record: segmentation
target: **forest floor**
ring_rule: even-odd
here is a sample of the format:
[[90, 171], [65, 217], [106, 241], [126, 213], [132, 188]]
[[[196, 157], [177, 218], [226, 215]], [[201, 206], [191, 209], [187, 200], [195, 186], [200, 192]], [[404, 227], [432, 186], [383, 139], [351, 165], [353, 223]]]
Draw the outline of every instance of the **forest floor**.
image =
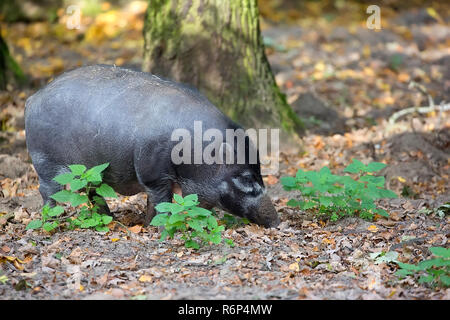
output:
[[[332, 20], [307, 18], [300, 23], [280, 24], [264, 18], [262, 25], [269, 59], [279, 84], [293, 107], [307, 123], [309, 129], [304, 139], [301, 154], [282, 149], [279, 174], [263, 178], [282, 221], [277, 229], [266, 229], [253, 224], [227, 229], [225, 235], [233, 239], [235, 246], [217, 245], [204, 247], [197, 251], [185, 248], [180, 239], [159, 242], [158, 228], [135, 225], [132, 219], [145, 209], [145, 195], [122, 197], [109, 203], [116, 215], [128, 228], [112, 223], [110, 233], [100, 233], [90, 230], [63, 231], [52, 234], [24, 229], [27, 223], [38, 217], [42, 202], [38, 190], [39, 182], [26, 150], [23, 112], [26, 98], [60, 72], [82, 65], [104, 63], [139, 68], [142, 61], [142, 25], [145, 3], [136, 1], [125, 8], [117, 9], [107, 7], [95, 18], [85, 17], [80, 30], [67, 31], [64, 25], [41, 22], [1, 25], [13, 53], [31, 81], [23, 88], [12, 86], [0, 93], [0, 275], [7, 278], [0, 283], [0, 299], [337, 299], [450, 299], [450, 290], [421, 284], [411, 277], [400, 279], [395, 275], [397, 264], [390, 262], [379, 263], [369, 255], [375, 252], [397, 252], [399, 261], [413, 263], [431, 257], [430, 246], [449, 247], [449, 214], [441, 206], [450, 201], [450, 111], [406, 115], [390, 126], [388, 117], [404, 108], [430, 105], [428, 94], [436, 105], [450, 101], [450, 36], [449, 17], [440, 16], [433, 10], [405, 10], [382, 19], [383, 29], [378, 31], [366, 29], [364, 21], [350, 16]], [[389, 212], [390, 218], [377, 217], [373, 222], [351, 217], [332, 222], [287, 206], [286, 201], [299, 195], [283, 190], [279, 182], [280, 176], [295, 175], [297, 169], [317, 170], [327, 165], [334, 173], [341, 173], [354, 157], [364, 162], [379, 161], [389, 165], [381, 172], [386, 178], [386, 186], [398, 194], [400, 198], [379, 201], [379, 206]], [[409, 86], [411, 82], [419, 83], [424, 89]]]

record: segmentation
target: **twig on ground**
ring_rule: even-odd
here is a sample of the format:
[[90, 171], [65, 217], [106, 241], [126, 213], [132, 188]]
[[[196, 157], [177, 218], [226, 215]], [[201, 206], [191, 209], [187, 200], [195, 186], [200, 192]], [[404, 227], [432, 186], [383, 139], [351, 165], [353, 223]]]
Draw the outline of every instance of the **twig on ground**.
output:
[[121, 221], [114, 220], [110, 222], [112, 223], [119, 224], [120, 226], [124, 228], [128, 236], [132, 235], [131, 234], [131, 232], [127, 229], [129, 228], [120, 222]]
[[427, 238], [428, 237], [424, 237], [422, 238], [417, 238], [411, 239], [403, 242], [397, 243], [399, 244], [394, 244], [390, 249], [390, 250], [394, 250], [403, 247], [405, 245], [409, 245], [415, 243], [424, 243]]
[[389, 125], [394, 125], [395, 121], [399, 118], [407, 114], [416, 112], [421, 113], [427, 113], [435, 111], [445, 112], [450, 110], [450, 103], [449, 103], [441, 105], [435, 106], [417, 107], [413, 107], [401, 110], [393, 114], [389, 119]]
[[435, 111], [440, 111], [440, 115], [442, 118], [442, 112], [450, 110], [450, 103], [443, 104], [436, 106], [433, 99], [424, 86], [416, 82], [412, 81], [409, 85], [409, 88], [416, 88], [423, 94], [428, 98], [429, 106], [419, 107], [412, 107], [404, 109], [394, 113], [389, 119], [389, 126], [393, 126], [396, 121], [401, 117], [407, 114], [412, 113], [421, 113], [423, 114]]

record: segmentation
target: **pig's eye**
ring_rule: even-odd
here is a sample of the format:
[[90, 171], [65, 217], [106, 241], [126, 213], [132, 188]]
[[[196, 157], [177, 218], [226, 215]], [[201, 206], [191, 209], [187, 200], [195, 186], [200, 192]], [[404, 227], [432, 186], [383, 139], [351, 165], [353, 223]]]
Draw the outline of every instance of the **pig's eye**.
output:
[[248, 171], [244, 171], [243, 173], [236, 177], [237, 178], [241, 181], [245, 183], [252, 184], [255, 180], [252, 173]]

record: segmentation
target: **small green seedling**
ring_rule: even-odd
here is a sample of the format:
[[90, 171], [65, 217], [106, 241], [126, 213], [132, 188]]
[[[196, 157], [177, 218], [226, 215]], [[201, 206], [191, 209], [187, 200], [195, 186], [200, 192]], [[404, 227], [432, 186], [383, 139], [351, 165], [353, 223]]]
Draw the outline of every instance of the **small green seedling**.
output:
[[393, 70], [394, 71], [396, 71], [397, 73], [404, 63], [404, 56], [400, 54], [396, 53], [397, 54], [392, 55], [389, 60], [389, 68]]
[[225, 224], [226, 228], [238, 227], [246, 225], [250, 223], [249, 219], [237, 217], [233, 215], [225, 213], [222, 219], [221, 220], [222, 223]]
[[382, 251], [380, 252], [376, 252], [372, 253], [369, 255], [372, 260], [375, 260], [375, 264], [388, 263], [397, 263], [398, 253], [394, 251], [392, 251], [386, 252]]
[[419, 283], [425, 283], [436, 286], [450, 287], [450, 249], [441, 247], [431, 247], [430, 250], [436, 257], [431, 259], [425, 260], [417, 264], [417, 265], [398, 262], [397, 263], [400, 268], [396, 271], [396, 275], [403, 279], [408, 276], [412, 276], [415, 278], [419, 275]]
[[441, 219], [444, 219], [446, 215], [448, 215], [450, 212], [450, 203], [448, 202], [435, 209], [422, 208], [417, 212], [419, 213], [429, 215], [433, 213]]
[[5, 275], [0, 275], [0, 283], [2, 284], [6, 284], [9, 280], [9, 278]]
[[219, 244], [223, 241], [229, 245], [233, 245], [232, 239], [222, 239], [222, 233], [226, 227], [219, 225], [212, 212], [206, 209], [199, 207], [198, 195], [194, 194], [188, 195], [184, 197], [174, 194], [175, 203], [164, 202], [157, 205], [156, 210], [162, 213], [157, 215], [151, 220], [151, 225], [164, 227], [160, 239], [161, 242], [168, 237], [173, 238], [176, 232], [181, 232], [181, 239], [184, 240], [186, 248], [190, 248], [199, 249], [201, 245], [212, 243]]
[[58, 205], [53, 207], [46, 205], [43, 208], [41, 213], [42, 219], [33, 220], [27, 225], [26, 229], [37, 229], [41, 228], [49, 232], [61, 226], [71, 229], [76, 228], [94, 228], [100, 232], [110, 231], [107, 225], [112, 221], [112, 217], [106, 214], [99, 213], [99, 209], [103, 206], [107, 206], [103, 197], [108, 197], [117, 198], [116, 194], [110, 186], [102, 181], [102, 172], [109, 166], [109, 162], [91, 168], [87, 170], [86, 166], [78, 164], [68, 166], [71, 172], [58, 175], [53, 180], [57, 182], [62, 186], [69, 185], [69, 189], [59, 191], [50, 197], [59, 203], [70, 203], [74, 210], [79, 206], [79, 210], [74, 218], [69, 218], [63, 214], [65, 211], [63, 207]]
[[332, 174], [328, 167], [323, 167], [319, 172], [315, 171], [304, 171], [299, 169], [295, 177], [282, 177], [281, 182], [285, 190], [297, 190], [301, 191], [304, 200], [300, 201], [292, 198], [287, 204], [294, 207], [299, 207], [303, 210], [310, 210], [317, 214], [329, 216], [331, 221], [335, 221], [339, 218], [346, 216], [358, 215], [359, 217], [370, 220], [377, 214], [387, 217], [389, 216], [385, 210], [377, 208], [373, 200], [384, 198], [396, 198], [397, 196], [394, 192], [383, 188], [385, 181], [384, 176], [374, 176], [373, 173], [382, 169], [387, 165], [377, 162], [372, 162], [366, 166], [359, 160], [353, 159], [352, 163], [343, 170], [346, 172], [355, 175], [356, 179], [348, 175], [342, 176]]

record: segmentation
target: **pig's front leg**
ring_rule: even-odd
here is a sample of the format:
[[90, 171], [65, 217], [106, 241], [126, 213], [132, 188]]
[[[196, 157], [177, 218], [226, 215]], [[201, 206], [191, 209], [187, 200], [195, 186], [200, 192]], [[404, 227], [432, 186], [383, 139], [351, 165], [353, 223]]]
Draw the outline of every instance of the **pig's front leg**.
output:
[[161, 185], [157, 187], [150, 188], [146, 185], [147, 201], [147, 210], [144, 219], [144, 226], [148, 226], [157, 213], [155, 206], [163, 202], [171, 202], [172, 196], [172, 190], [170, 182], [166, 185]]
[[[109, 209], [109, 208], [104, 198], [98, 195], [94, 190], [90, 190], [88, 194], [88, 197], [91, 202], [95, 202], [98, 207], [98, 212], [101, 214], [106, 214], [110, 216], [113, 216]], [[99, 200], [95, 201], [94, 197], [98, 197], [98, 199]]]
[[136, 175], [139, 182], [147, 194], [147, 211], [144, 220], [145, 225], [148, 225], [157, 213], [155, 207], [157, 205], [162, 202], [171, 202], [172, 198], [172, 183], [169, 177], [174, 174], [173, 173], [169, 165], [170, 154], [166, 153], [171, 151], [168, 147], [162, 144], [157, 144], [147, 143], [141, 147], [137, 146], [135, 153], [135, 163]]

